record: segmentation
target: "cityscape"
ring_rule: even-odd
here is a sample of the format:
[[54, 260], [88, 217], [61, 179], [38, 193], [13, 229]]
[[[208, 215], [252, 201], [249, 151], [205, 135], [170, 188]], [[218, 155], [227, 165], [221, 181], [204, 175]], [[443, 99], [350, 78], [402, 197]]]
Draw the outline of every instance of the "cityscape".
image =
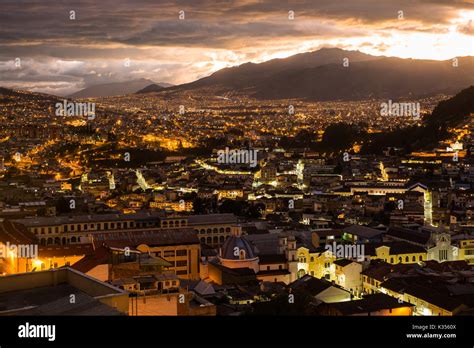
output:
[[[470, 316], [474, 316], [474, 44], [472, 26], [473, 2], [451, 2], [443, 10], [438, 2], [427, 2], [425, 13], [413, 4], [385, 0], [383, 6], [370, 1], [355, 1], [365, 10], [334, 8], [329, 3], [224, 1], [221, 8], [210, 2], [163, 2], [160, 14], [150, 3], [120, 1], [113, 10], [108, 3], [56, 4], [49, 18], [41, 18], [51, 7], [42, 0], [26, 11], [15, 1], [5, 1], [0, 19], [9, 25], [0, 30], [0, 260], [0, 316]], [[212, 10], [225, 23], [212, 22]]]

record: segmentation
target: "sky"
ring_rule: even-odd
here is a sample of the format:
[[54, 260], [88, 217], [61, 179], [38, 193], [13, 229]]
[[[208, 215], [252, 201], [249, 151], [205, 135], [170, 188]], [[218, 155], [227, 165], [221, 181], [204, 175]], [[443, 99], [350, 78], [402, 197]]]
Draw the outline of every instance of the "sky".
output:
[[67, 95], [85, 87], [97, 84], [147, 78], [157, 82], [179, 84], [193, 81], [225, 67], [280, 58], [325, 47], [337, 47], [371, 54], [407, 58], [444, 60], [459, 56], [474, 55], [474, 0], [235, 0], [176, 0], [85, 0], [79, 1], [57, 0], [0, 0], [0, 86], [22, 89], [59, 95]]

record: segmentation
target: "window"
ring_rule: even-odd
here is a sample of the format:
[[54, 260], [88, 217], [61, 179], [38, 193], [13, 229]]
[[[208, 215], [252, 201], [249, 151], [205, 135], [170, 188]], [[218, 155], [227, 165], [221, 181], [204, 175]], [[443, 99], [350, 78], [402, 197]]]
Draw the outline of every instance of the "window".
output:
[[187, 254], [187, 250], [185, 249], [181, 249], [176, 251], [176, 256], [186, 256]]
[[267, 270], [270, 270], [270, 266], [267, 266]]
[[187, 265], [187, 261], [176, 261], [176, 267], [186, 267]]
[[413, 256], [412, 259], [413, 262], [416, 262], [416, 256]]
[[409, 258], [407, 255], [405, 258], [405, 262], [409, 262]]
[[179, 275], [186, 275], [187, 273], [187, 271], [185, 270], [180, 270], [176, 271], [176, 274]]

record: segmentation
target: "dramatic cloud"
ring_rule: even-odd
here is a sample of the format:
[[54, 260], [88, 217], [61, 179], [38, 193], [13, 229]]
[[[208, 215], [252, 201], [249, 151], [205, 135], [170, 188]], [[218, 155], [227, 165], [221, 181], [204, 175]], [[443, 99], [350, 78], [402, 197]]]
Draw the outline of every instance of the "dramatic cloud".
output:
[[[259, 62], [328, 46], [360, 50], [369, 54], [417, 58], [446, 59], [456, 56], [473, 55], [472, 20], [474, 5], [473, 1], [406, 0], [402, 1], [378, 0], [320, 0], [316, 1], [286, 0], [193, 0], [183, 1], [133, 0], [88, 0], [69, 2], [2, 0], [0, 9], [0, 85], [65, 94], [93, 84], [144, 78], [148, 78], [158, 82], [183, 83], [205, 76], [221, 68], [250, 61]], [[130, 66], [123, 65], [126, 59], [130, 60]], [[14, 63], [18, 57], [22, 66]]]

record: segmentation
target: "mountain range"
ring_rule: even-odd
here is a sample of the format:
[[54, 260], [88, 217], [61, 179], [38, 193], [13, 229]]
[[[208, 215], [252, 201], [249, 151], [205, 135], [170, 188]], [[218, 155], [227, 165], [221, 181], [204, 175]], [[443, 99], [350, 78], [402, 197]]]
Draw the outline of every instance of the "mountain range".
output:
[[86, 98], [103, 97], [123, 95], [136, 93], [137, 92], [148, 86], [153, 85], [159, 86], [163, 88], [172, 86], [171, 84], [165, 83], [156, 83], [151, 80], [142, 78], [140, 79], [122, 82], [118, 82], [94, 85], [83, 89], [72, 94], [67, 97], [70, 98]]
[[434, 60], [405, 59], [401, 58], [369, 55], [358, 51], [350, 51], [337, 48], [323, 48], [316, 51], [298, 54], [282, 59], [274, 59], [261, 63], [247, 63], [237, 66], [222, 69], [208, 76], [189, 83], [174, 86], [167, 83], [156, 83], [149, 79], [143, 79], [90, 86], [68, 96], [70, 98], [84, 98], [107, 97], [130, 94], [154, 94], [158, 97], [172, 98], [175, 93], [188, 92], [218, 96], [242, 95], [259, 99], [298, 99], [310, 101], [381, 99], [396, 99], [425, 97], [438, 94], [455, 94], [465, 88], [474, 84], [474, 56], [460, 57], [442, 61]]
[[[357, 100], [371, 98], [403, 98], [427, 96], [441, 93], [453, 94], [464, 88], [474, 84], [474, 57], [459, 57], [455, 65], [452, 60], [439, 61], [433, 60], [405, 59], [393, 57], [382, 57], [365, 54], [358, 51], [348, 51], [337, 48], [324, 48], [317, 51], [299, 54], [283, 59], [275, 59], [258, 64], [248, 63], [236, 67], [226, 68], [193, 82], [167, 88], [166, 91], [191, 91], [210, 90], [217, 95], [233, 93], [242, 94], [259, 99], [301, 99], [318, 101], [331, 100]], [[343, 64], [345, 58], [348, 64]]]

